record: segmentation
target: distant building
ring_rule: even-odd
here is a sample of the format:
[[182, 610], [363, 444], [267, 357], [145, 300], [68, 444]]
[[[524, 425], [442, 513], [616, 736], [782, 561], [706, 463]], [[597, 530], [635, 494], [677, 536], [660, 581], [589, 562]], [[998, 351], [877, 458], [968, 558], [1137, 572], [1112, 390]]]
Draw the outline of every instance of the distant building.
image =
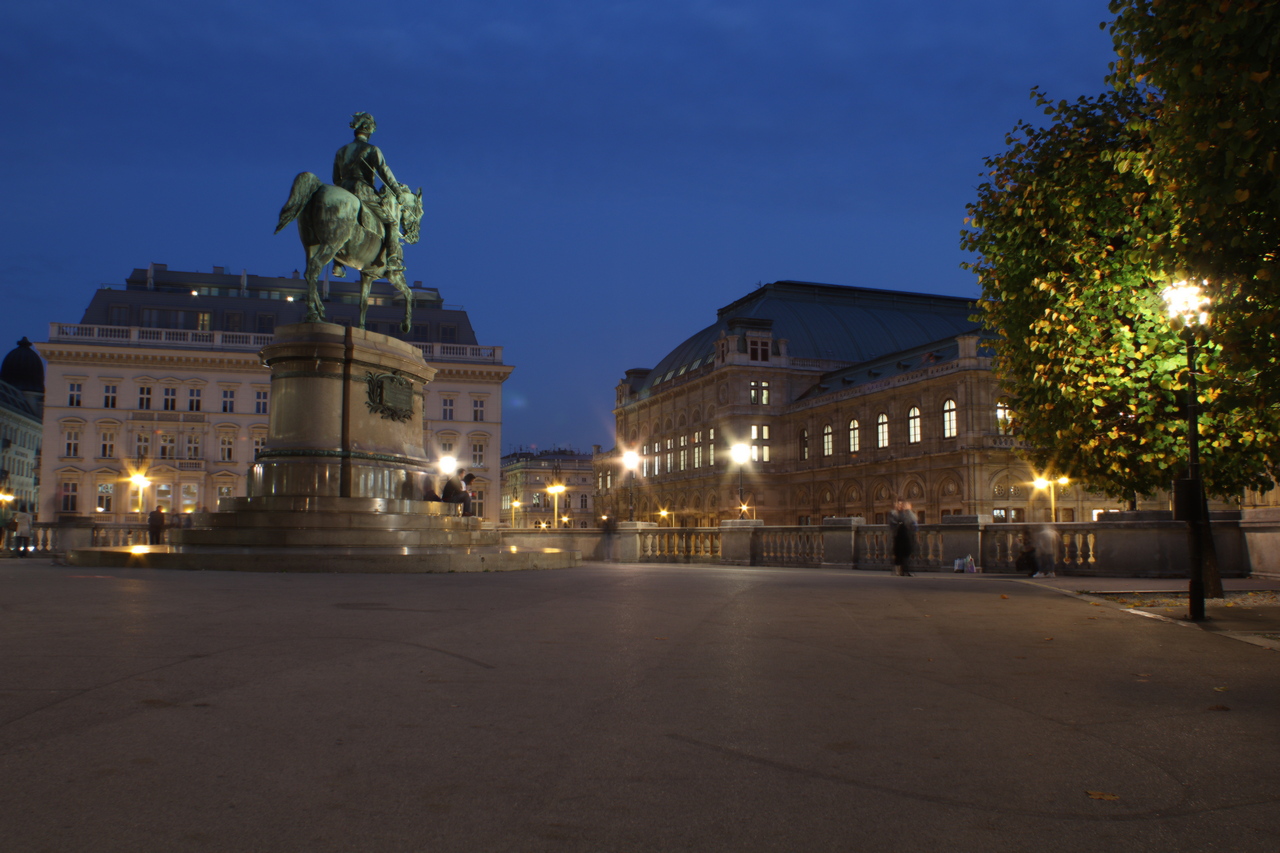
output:
[[[552, 449], [540, 451], [520, 450], [502, 456], [502, 500], [501, 521], [517, 527], [560, 527], [583, 528], [599, 526], [600, 522], [596, 512], [592, 454], [563, 449]], [[565, 490], [556, 497], [547, 487], [561, 485]], [[558, 511], [559, 523], [555, 520]]]
[[[1005, 521], [1037, 521], [1049, 518], [1050, 496], [1030, 485], [1037, 474], [1015, 454], [1019, 441], [1012, 428], [1014, 414], [991, 370], [991, 355], [969, 299], [790, 281], [767, 284], [720, 310], [715, 322], [672, 349], [653, 369], [630, 369], [616, 389], [616, 447], [596, 456], [596, 480], [602, 511], [626, 519], [634, 501], [636, 520], [702, 527], [744, 515], [773, 524], [818, 524], [823, 517], [861, 517], [881, 524], [898, 497], [912, 502], [923, 523], [954, 515], [989, 515]], [[1090, 512], [1119, 508], [1116, 502], [1070, 484], [1056, 487], [1054, 503], [1059, 520], [1085, 520]], [[622, 464], [622, 454], [630, 449], [640, 456], [633, 482]], [[729, 456], [734, 444], [746, 445], [749, 460], [739, 467]], [[739, 482], [746, 510], [739, 508]]]
[[[218, 498], [244, 495], [247, 470], [266, 439], [271, 402], [270, 375], [257, 356], [279, 325], [302, 321], [306, 288], [305, 280], [234, 274], [216, 266], [211, 273], [172, 271], [160, 263], [133, 272], [122, 287], [104, 286], [95, 293], [79, 324], [51, 323], [49, 341], [38, 346], [48, 365], [41, 505], [41, 520], [90, 515], [109, 521], [137, 520], [156, 505], [177, 513], [216, 507]], [[513, 369], [502, 363], [502, 348], [479, 345], [465, 310], [445, 305], [437, 290], [415, 285], [410, 333], [399, 332], [405, 304], [388, 294], [375, 294], [368, 310], [367, 329], [411, 341], [438, 372], [425, 394], [424, 445], [432, 458], [452, 454], [475, 475], [476, 515], [496, 521], [497, 503], [486, 499], [499, 482], [495, 456], [501, 440], [502, 384]], [[328, 321], [348, 326], [358, 322], [359, 282], [324, 283]]]
[[0, 364], [0, 497], [4, 504], [0, 514], [6, 519], [20, 507], [34, 510], [38, 499], [38, 471], [42, 434], [41, 414], [44, 392], [44, 365], [25, 336]]

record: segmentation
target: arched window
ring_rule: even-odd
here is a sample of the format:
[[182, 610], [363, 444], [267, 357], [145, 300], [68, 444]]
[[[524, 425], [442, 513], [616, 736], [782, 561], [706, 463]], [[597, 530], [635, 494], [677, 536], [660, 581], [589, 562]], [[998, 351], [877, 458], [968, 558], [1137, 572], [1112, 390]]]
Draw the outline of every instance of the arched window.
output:
[[921, 410], [917, 407], [913, 407], [908, 411], [907, 418], [908, 443], [913, 444], [921, 442]]
[[833, 427], [829, 424], [823, 426], [822, 441], [822, 455], [829, 458], [833, 453]]
[[1001, 435], [1012, 435], [1013, 419], [1014, 414], [1006, 400], [999, 400], [996, 404], [996, 412], [997, 432]]
[[948, 399], [944, 401], [942, 408], [943, 438], [954, 438], [958, 435], [957, 418], [957, 407], [955, 399]]
[[889, 446], [889, 420], [886, 413], [880, 413], [877, 417], [877, 426], [876, 431], [878, 448], [885, 448]]
[[858, 453], [860, 449], [860, 427], [857, 419], [853, 419], [849, 421], [848, 430], [848, 448], [850, 453]]
[[801, 461], [809, 459], [809, 437], [807, 429], [801, 429], [799, 435], [799, 457]]

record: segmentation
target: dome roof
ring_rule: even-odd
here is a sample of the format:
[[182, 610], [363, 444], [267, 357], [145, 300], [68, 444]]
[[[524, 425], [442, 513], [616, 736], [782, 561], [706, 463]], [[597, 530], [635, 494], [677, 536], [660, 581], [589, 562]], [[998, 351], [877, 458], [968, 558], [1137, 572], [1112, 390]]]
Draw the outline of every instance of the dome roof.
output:
[[0, 364], [0, 380], [9, 384], [26, 393], [44, 393], [44, 362], [33, 348], [33, 344], [24, 336], [18, 343], [17, 347], [9, 352]]
[[773, 339], [787, 339], [789, 357], [856, 364], [957, 335], [977, 332], [980, 326], [969, 318], [976, 312], [972, 299], [793, 281], [781, 281], [763, 286], [718, 311], [717, 321], [681, 343], [659, 362], [637, 390], [643, 394], [670, 375], [674, 376], [713, 361], [715, 341], [728, 330], [731, 321], [745, 318], [772, 320]]

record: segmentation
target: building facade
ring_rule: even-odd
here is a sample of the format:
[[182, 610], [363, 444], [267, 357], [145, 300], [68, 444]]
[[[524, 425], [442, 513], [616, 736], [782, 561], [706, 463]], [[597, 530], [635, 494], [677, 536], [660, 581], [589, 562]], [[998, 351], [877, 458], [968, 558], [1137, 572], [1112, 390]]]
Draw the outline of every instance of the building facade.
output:
[[19, 509], [34, 511], [38, 500], [39, 478], [39, 463], [42, 440], [42, 416], [44, 392], [44, 368], [29, 339], [24, 337], [0, 364], [0, 520], [6, 521]]
[[[516, 528], [535, 528], [548, 527], [579, 528], [598, 527], [602, 521], [596, 511], [596, 491], [593, 485], [593, 454], [563, 449], [538, 451], [518, 450], [502, 457], [502, 521]], [[563, 486], [563, 492], [547, 490], [555, 486]]]
[[[1083, 520], [1119, 504], [1056, 479], [1063, 472], [1035, 472], [1018, 456], [1013, 413], [991, 370], [992, 352], [986, 347], [970, 301], [958, 298], [789, 281], [767, 284], [719, 311], [716, 321], [676, 347], [652, 369], [630, 369], [616, 389], [616, 447], [595, 457], [595, 479], [602, 512], [673, 526], [712, 526], [727, 518], [752, 517], [773, 525], [817, 524], [825, 517], [859, 517], [882, 524], [897, 498], [910, 501], [924, 524], [949, 516], [987, 515], [1006, 521]], [[741, 466], [731, 459], [731, 448], [743, 444], [747, 460]], [[625, 469], [624, 452], [639, 456], [634, 472]], [[1048, 478], [1052, 484], [1037, 489], [1036, 478]]]
[[[93, 516], [103, 521], [136, 521], [157, 505], [174, 514], [216, 508], [218, 498], [245, 495], [246, 473], [266, 440], [271, 402], [270, 376], [257, 354], [272, 339], [275, 326], [302, 321], [307, 283], [300, 279], [235, 275], [215, 266], [213, 273], [181, 272], [156, 264], [134, 271], [123, 287], [105, 286], [95, 293], [79, 324], [52, 323], [48, 341], [38, 346], [47, 363], [40, 520]], [[444, 305], [438, 291], [415, 284], [411, 331], [399, 333], [405, 304], [377, 295], [369, 306], [367, 328], [411, 341], [438, 372], [426, 391], [423, 422], [424, 446], [432, 459], [454, 454], [475, 473], [476, 515], [497, 521], [497, 503], [485, 499], [500, 483], [494, 452], [501, 442], [502, 384], [513, 368], [503, 364], [501, 347], [479, 346], [465, 310]], [[359, 312], [359, 283], [325, 283], [328, 321], [353, 326]]]

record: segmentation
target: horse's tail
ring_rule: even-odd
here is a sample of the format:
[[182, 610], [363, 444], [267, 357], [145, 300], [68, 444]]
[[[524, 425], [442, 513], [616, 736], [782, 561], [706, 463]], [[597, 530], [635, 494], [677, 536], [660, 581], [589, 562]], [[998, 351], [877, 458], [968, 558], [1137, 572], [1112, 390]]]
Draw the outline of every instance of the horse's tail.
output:
[[322, 186], [322, 182], [314, 173], [304, 172], [297, 175], [294, 181], [288, 201], [281, 209], [275, 233], [277, 233], [298, 216], [313, 194]]

